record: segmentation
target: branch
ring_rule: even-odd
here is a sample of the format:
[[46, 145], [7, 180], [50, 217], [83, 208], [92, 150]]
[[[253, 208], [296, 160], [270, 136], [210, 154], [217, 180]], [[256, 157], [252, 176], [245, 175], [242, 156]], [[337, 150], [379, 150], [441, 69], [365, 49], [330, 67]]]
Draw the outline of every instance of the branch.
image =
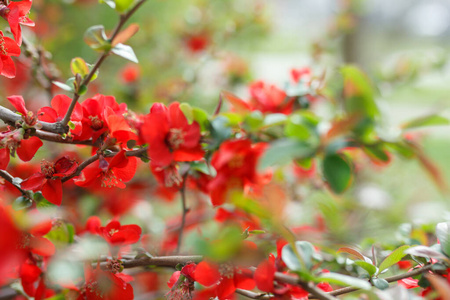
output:
[[[123, 260], [122, 264], [124, 268], [131, 268], [149, 266], [157, 266], [170, 267], [174, 267], [179, 264], [186, 264], [192, 262], [197, 263], [203, 260], [203, 256], [161, 256], [159, 257], [146, 257], [137, 259], [129, 260]], [[108, 262], [101, 262], [99, 266], [103, 269], [107, 269]], [[94, 263], [93, 266], [94, 267], [98, 264]]]
[[27, 192], [21, 188], [21, 186], [14, 183], [14, 177], [8, 173], [8, 172], [4, 170], [0, 170], [0, 177], [4, 178], [4, 179], [10, 183], [17, 189], [25, 196], [28, 197]]
[[257, 293], [250, 291], [237, 288], [235, 291], [236, 293], [251, 299], [263, 299], [265, 300], [273, 298], [272, 296], [266, 293]]
[[181, 198], [182, 206], [182, 215], [181, 224], [179, 229], [178, 240], [176, 251], [176, 253], [179, 253], [182, 243], [183, 236], [185, 224], [186, 222], [186, 216], [189, 210], [186, 205], [186, 180], [189, 170], [187, 170], [184, 174], [182, 178], [182, 185], [180, 189]]
[[[430, 264], [406, 273], [395, 275], [390, 277], [384, 278], [389, 283], [398, 281], [407, 278], [415, 276], [431, 270], [433, 266], [434, 265]], [[348, 287], [344, 288], [343, 288], [327, 293], [334, 296], [336, 296], [341, 295], [353, 292], [359, 290], [358, 288]], [[319, 299], [311, 295], [312, 296], [308, 299]]]
[[91, 164], [99, 159], [99, 154], [96, 154], [80, 164], [77, 168], [75, 172], [70, 175], [66, 176], [61, 179], [62, 183], [63, 183], [81, 174], [82, 170], [84, 169]]
[[[146, 0], [139, 0], [133, 8], [125, 14], [120, 16], [120, 20], [109, 39], [111, 43], [120, 31], [123, 26], [127, 21], [137, 10]], [[109, 54], [111, 50], [107, 50], [100, 56], [87, 76], [83, 80], [79, 86], [87, 86], [90, 82], [92, 78], [103, 62]], [[75, 92], [70, 105], [63, 119], [60, 124], [64, 130], [63, 134], [68, 131], [68, 126], [67, 126], [75, 106], [80, 96], [79, 91]]]
[[[7, 108], [0, 106], [0, 119], [4, 121], [4, 122], [14, 126], [16, 122], [22, 120], [22, 116], [18, 114], [15, 113]], [[37, 121], [38, 124], [40, 124], [41, 128], [45, 131], [56, 133], [61, 133], [61, 124], [57, 123], [50, 123], [41, 121]]]

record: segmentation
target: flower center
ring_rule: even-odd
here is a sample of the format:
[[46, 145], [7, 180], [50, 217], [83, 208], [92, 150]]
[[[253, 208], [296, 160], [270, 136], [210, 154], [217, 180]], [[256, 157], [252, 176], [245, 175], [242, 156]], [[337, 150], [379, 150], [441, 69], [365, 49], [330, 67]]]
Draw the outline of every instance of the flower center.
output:
[[233, 169], [237, 169], [242, 167], [244, 164], [244, 156], [239, 154], [237, 154], [228, 162], [228, 166]]
[[101, 186], [111, 188], [109, 187], [117, 186], [122, 179], [118, 179], [114, 173], [111, 169], [108, 169], [104, 174], [102, 178], [102, 181]]
[[228, 264], [221, 264], [219, 267], [219, 272], [223, 277], [232, 278], [234, 277], [234, 267], [232, 265]]
[[179, 148], [181, 144], [185, 143], [184, 142], [184, 138], [185, 134], [182, 129], [176, 128], [171, 128], [169, 131], [168, 137], [167, 140], [169, 145], [172, 150], [175, 150]]
[[41, 172], [44, 176], [48, 178], [52, 178], [55, 172], [55, 169], [53, 163], [50, 162], [45, 160], [42, 160], [41, 165]]
[[112, 229], [109, 231], [109, 235], [112, 236], [116, 233], [120, 231], [117, 229]]
[[5, 47], [5, 42], [3, 36], [0, 36], [0, 54], [3, 55], [8, 55], [6, 45]]
[[91, 128], [95, 130], [99, 130], [103, 128], [103, 121], [97, 116], [89, 116], [89, 118], [91, 121]]

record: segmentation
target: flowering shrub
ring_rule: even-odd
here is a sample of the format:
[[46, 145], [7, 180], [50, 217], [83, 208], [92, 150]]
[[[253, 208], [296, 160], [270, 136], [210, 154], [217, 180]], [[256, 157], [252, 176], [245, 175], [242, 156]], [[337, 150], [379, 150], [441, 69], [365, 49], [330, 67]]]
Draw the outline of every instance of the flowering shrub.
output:
[[[116, 28], [108, 35], [102, 25], [90, 26], [83, 40], [100, 55], [92, 66], [79, 57], [73, 58], [70, 65], [73, 76], [66, 81], [52, 80], [50, 106], [40, 106], [38, 110], [30, 110], [33, 100], [18, 93], [8, 95], [9, 107], [0, 105], [0, 118], [5, 124], [0, 134], [0, 189], [0, 282], [4, 291], [17, 299], [125, 299], [166, 297], [170, 299], [234, 299], [237, 295], [254, 299], [333, 299], [344, 294], [383, 299], [390, 293], [408, 299], [412, 294], [445, 299], [450, 293], [448, 271], [450, 267], [450, 223], [438, 223], [435, 233], [422, 229], [403, 231], [403, 239], [391, 245], [376, 245], [362, 249], [349, 245], [323, 244], [320, 239], [331, 232], [331, 226], [319, 213], [314, 224], [289, 224], [285, 219], [290, 203], [295, 201], [297, 187], [311, 186], [337, 198], [357, 184], [362, 171], [385, 167], [398, 157], [417, 160], [442, 190], [447, 189], [438, 169], [425, 155], [418, 142], [411, 138], [409, 130], [422, 126], [449, 123], [439, 115], [422, 117], [403, 124], [396, 136], [387, 138], [380, 133], [381, 113], [375, 100], [376, 92], [370, 79], [355, 66], [344, 66], [333, 76], [318, 75], [312, 68], [293, 69], [284, 89], [261, 80], [250, 83], [247, 97], [222, 90], [214, 112], [175, 99], [153, 103], [148, 113], [133, 112], [120, 98], [91, 90], [101, 68], [112, 54], [136, 63], [138, 59], [128, 42], [140, 28], [137, 24], [125, 25], [147, 0], [105, 2], [121, 16]], [[0, 1], [0, 15], [7, 21], [12, 38], [6, 30], [0, 31], [1, 76], [22, 78], [11, 56], [19, 56], [24, 46], [30, 51], [32, 46], [22, 35], [22, 27], [35, 25], [28, 15], [33, 9], [31, 0]], [[182, 34], [182, 42], [191, 56], [206, 51], [215, 41], [207, 29]], [[138, 67], [126, 65], [119, 78], [124, 83], [134, 85], [141, 75]], [[327, 116], [317, 112], [321, 105], [332, 108]], [[181, 213], [173, 212], [175, 198], [181, 202]]]

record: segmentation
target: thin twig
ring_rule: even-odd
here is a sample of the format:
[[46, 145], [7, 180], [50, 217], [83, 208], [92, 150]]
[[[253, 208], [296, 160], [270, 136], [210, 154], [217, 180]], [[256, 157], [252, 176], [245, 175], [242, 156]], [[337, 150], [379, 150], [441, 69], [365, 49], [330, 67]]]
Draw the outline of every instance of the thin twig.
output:
[[63, 183], [81, 174], [82, 170], [99, 159], [99, 154], [95, 154], [95, 155], [91, 157], [85, 161], [80, 164], [77, 168], [75, 172], [70, 175], [63, 177], [61, 180]]
[[[109, 39], [110, 42], [112, 42], [127, 21], [137, 10], [146, 0], [139, 0], [136, 4], [132, 9], [125, 14], [120, 16], [119, 22], [113, 32]], [[87, 86], [96, 72], [100, 67], [103, 62], [109, 54], [111, 50], [107, 50], [100, 56], [88, 74], [83, 80], [80, 84], [80, 86]], [[63, 134], [68, 131], [68, 126], [67, 126], [73, 111], [80, 96], [77, 90], [73, 95], [72, 101], [63, 119], [60, 123], [64, 130]]]
[[180, 189], [182, 208], [182, 217], [180, 226], [179, 230], [177, 247], [176, 249], [176, 253], [179, 253], [182, 244], [183, 236], [186, 220], [186, 216], [189, 210], [187, 207], [186, 202], [186, 181], [189, 170], [187, 170], [184, 174], [182, 178], [182, 185]]
[[[431, 270], [433, 266], [434, 265], [430, 264], [406, 273], [395, 275], [390, 277], [384, 278], [389, 283], [398, 281], [407, 278], [415, 276]], [[353, 292], [359, 290], [358, 288], [350, 287], [346, 287], [328, 293], [331, 295], [336, 296], [345, 294]], [[309, 299], [318, 299], [311, 295]]]
[[20, 185], [14, 183], [14, 177], [8, 173], [8, 172], [4, 170], [0, 170], [0, 177], [4, 178], [4, 179], [10, 183], [23, 194], [23, 195], [28, 197], [26, 191], [22, 189]]

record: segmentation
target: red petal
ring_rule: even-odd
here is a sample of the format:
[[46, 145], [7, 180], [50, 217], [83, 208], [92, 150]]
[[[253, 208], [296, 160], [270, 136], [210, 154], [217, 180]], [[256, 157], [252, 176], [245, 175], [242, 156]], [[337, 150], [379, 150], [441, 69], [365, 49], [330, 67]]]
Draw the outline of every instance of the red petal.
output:
[[49, 201], [49, 202], [59, 206], [61, 205], [63, 192], [62, 189], [62, 184], [61, 179], [51, 179], [46, 181], [42, 188], [42, 193], [45, 199]]
[[8, 148], [4, 148], [0, 149], [0, 168], [1, 170], [5, 170], [7, 167], [9, 163], [10, 159], [10, 152]]
[[256, 270], [255, 269], [254, 277], [256, 284], [256, 285], [261, 291], [268, 292], [272, 292], [274, 287], [274, 286], [273, 282], [276, 269], [274, 264], [267, 260], [265, 260], [259, 264]]
[[169, 111], [169, 123], [171, 128], [180, 128], [182, 129], [188, 126], [188, 123], [186, 118], [184, 114], [179, 107], [180, 104], [177, 102], [171, 103], [168, 109]]
[[30, 244], [31, 252], [38, 255], [45, 256], [45, 257], [52, 256], [55, 252], [56, 250], [54, 245], [52, 242], [45, 238], [37, 236], [36, 236], [31, 239]]
[[19, 146], [20, 147], [17, 147], [16, 151], [18, 155], [21, 160], [26, 162], [31, 160], [34, 156], [37, 151], [43, 144], [43, 142], [37, 137], [33, 136], [28, 139], [22, 140]]
[[137, 168], [137, 158], [135, 157], [128, 157], [128, 162], [126, 166], [122, 168], [114, 168], [113, 173], [114, 171], [115, 176], [123, 182], [127, 182], [131, 180], [134, 176], [136, 172]]
[[41, 121], [52, 123], [58, 122], [58, 115], [56, 111], [53, 108], [49, 107], [45, 106], [47, 107], [43, 107], [38, 110], [38, 119]]
[[216, 283], [221, 279], [221, 276], [218, 270], [218, 266], [212, 263], [208, 263], [208, 262], [203, 261], [198, 264], [196, 269], [193, 275], [196, 281], [205, 286], [211, 286]]
[[41, 173], [36, 173], [34, 174], [25, 180], [21, 183], [21, 187], [26, 190], [31, 190], [35, 192], [41, 189], [43, 185], [46, 181], [46, 177]]
[[174, 286], [174, 285], [178, 280], [181, 274], [181, 272], [179, 271], [175, 271], [177, 272], [174, 272], [167, 283], [168, 287], [171, 288]]
[[21, 54], [21, 50], [14, 40], [8, 37], [4, 37], [5, 44], [4, 46], [7, 50], [7, 55], [10, 56], [18, 56]]
[[14, 78], [16, 74], [16, 69], [13, 60], [8, 56], [1, 56], [2, 63], [3, 65], [1, 71], [1, 75], [2, 75], [8, 78]]
[[101, 221], [99, 217], [97, 216], [92, 216], [90, 217], [89, 217], [86, 223], [86, 230], [90, 232], [92, 234], [98, 234], [101, 226]]
[[22, 96], [18, 95], [8, 96], [7, 98], [11, 104], [15, 107], [17, 111], [23, 115], [27, 115], [27, 111], [28, 112], [25, 106], [25, 102]]
[[47, 220], [34, 225], [28, 232], [35, 236], [42, 236], [48, 233], [52, 228], [52, 222], [51, 220]]

